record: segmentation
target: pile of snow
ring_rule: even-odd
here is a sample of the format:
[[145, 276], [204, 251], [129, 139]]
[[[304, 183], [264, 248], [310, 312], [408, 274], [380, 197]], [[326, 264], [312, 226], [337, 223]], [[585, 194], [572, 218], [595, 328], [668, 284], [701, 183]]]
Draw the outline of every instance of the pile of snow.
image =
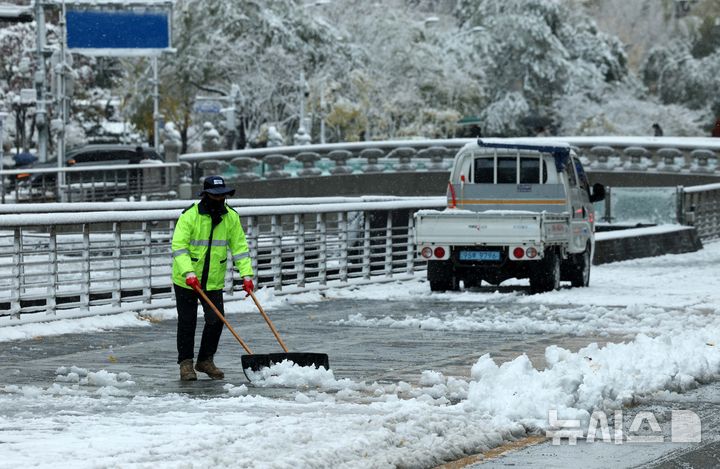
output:
[[81, 368], [74, 366], [68, 367], [59, 367], [56, 371], [56, 381], [66, 383], [75, 383], [81, 386], [93, 386], [102, 387], [106, 386], [123, 387], [130, 387], [135, 385], [135, 382], [131, 381], [131, 375], [126, 372], [117, 373], [112, 373], [105, 370], [100, 370], [96, 372], [91, 372], [85, 368]]

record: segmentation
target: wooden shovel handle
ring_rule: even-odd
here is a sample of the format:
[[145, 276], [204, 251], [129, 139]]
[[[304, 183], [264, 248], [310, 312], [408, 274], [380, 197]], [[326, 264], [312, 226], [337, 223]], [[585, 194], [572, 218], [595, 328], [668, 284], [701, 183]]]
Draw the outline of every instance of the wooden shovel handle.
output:
[[273, 333], [278, 342], [283, 349], [285, 353], [288, 353], [288, 349], [280, 337], [278, 333], [270, 319], [264, 311], [253, 292], [248, 292], [251, 297], [256, 305], [261, 314]]
[[249, 355], [253, 353], [247, 345], [239, 336], [232, 327], [223, 315], [206, 295], [203, 290], [195, 286], [194, 289], [201, 297], [211, 308], [215, 313], [218, 317], [225, 325], [240, 344]]

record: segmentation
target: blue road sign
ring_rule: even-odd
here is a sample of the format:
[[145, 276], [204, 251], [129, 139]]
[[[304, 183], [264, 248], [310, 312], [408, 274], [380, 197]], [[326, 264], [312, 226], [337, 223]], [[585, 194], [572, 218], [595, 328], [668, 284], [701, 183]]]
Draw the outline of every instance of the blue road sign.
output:
[[66, 12], [67, 36], [67, 44], [70, 49], [111, 56], [116, 55], [120, 56], [137, 54], [142, 51], [154, 50], [161, 51], [170, 48], [171, 24], [169, 11], [130, 12], [126, 11], [72, 10]]
[[210, 113], [208, 114], [220, 113], [222, 109], [221, 103], [214, 101], [198, 101], [194, 104], [193, 111], [196, 113]]

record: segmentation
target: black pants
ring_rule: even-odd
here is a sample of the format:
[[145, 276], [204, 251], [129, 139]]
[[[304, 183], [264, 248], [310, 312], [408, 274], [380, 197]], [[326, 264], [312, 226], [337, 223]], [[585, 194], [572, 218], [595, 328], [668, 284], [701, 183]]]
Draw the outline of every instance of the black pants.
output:
[[[194, 355], [194, 348], [198, 301], [199, 299], [203, 307], [205, 322], [200, 347], [197, 358], [198, 361], [212, 359], [216, 351], [224, 324], [217, 316], [210, 306], [200, 299], [199, 295], [193, 290], [174, 285], [178, 316], [177, 335], [178, 363], [186, 359], [192, 359]], [[205, 291], [207, 296], [224, 316], [224, 310], [222, 290]]]

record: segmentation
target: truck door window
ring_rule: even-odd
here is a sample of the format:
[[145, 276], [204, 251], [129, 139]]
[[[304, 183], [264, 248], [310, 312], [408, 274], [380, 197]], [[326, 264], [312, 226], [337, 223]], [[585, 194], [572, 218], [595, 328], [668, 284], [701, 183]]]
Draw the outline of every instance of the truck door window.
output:
[[589, 194], [590, 193], [588, 177], [584, 170], [581, 161], [573, 157], [573, 162], [576, 170], [579, 182], [579, 186], [585, 191]]
[[574, 165], [570, 162], [569, 162], [565, 165], [564, 170], [565, 174], [566, 173], [570, 187], [574, 187], [577, 186], [577, 179], [575, 174]]
[[476, 158], [474, 162], [474, 183], [481, 183], [494, 184], [494, 167], [493, 158], [484, 157], [482, 158]]

